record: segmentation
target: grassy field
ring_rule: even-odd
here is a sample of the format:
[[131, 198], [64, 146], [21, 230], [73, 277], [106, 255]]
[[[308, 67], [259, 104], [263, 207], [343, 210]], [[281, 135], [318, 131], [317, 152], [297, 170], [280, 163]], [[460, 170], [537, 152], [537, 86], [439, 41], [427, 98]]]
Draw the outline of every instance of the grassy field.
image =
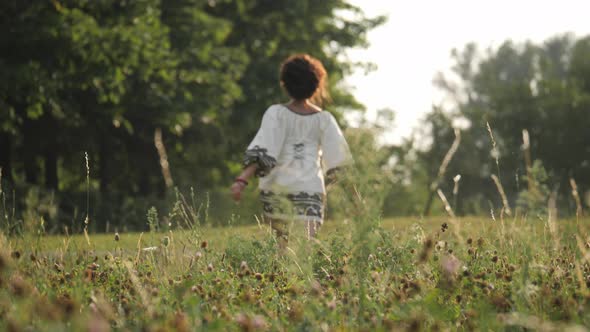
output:
[[590, 248], [587, 228], [589, 219], [548, 221], [537, 218], [513, 218], [507, 219], [438, 217], [425, 219], [399, 218], [380, 221], [330, 220], [323, 227], [317, 240], [307, 241], [294, 230], [287, 251], [280, 253], [267, 225], [216, 228], [196, 227], [188, 230], [119, 234], [97, 234], [65, 236], [0, 237], [0, 329], [4, 331], [109, 330], [187, 331], [194, 330], [412, 330], [507, 330], [584, 331], [590, 323]]

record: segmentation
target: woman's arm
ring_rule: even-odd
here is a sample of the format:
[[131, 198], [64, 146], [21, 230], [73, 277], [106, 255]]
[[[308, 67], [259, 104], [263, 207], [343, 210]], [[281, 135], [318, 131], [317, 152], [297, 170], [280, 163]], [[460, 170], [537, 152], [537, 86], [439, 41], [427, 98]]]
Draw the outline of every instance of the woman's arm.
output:
[[250, 179], [255, 173], [258, 167], [258, 163], [253, 163], [243, 169], [242, 173], [237, 177], [231, 187], [232, 198], [237, 202], [239, 202], [241, 198], [241, 193], [248, 183], [248, 179]]

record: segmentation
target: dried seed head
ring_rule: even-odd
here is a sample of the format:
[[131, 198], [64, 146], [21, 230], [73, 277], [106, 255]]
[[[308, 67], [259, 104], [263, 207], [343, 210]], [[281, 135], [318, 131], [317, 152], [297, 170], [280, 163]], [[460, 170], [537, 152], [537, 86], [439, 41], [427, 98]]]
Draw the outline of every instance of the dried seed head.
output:
[[406, 331], [417, 332], [422, 330], [422, 325], [420, 320], [416, 319], [412, 319]]
[[56, 304], [65, 315], [69, 317], [70, 316], [76, 311], [77, 305], [74, 301], [69, 294], [65, 294], [61, 296], [59, 296], [56, 300]]
[[164, 247], [168, 247], [168, 246], [170, 243], [170, 238], [167, 236], [166, 236], [162, 238], [161, 242]]
[[30, 292], [31, 288], [27, 282], [21, 277], [19, 276], [14, 276], [10, 282], [9, 289], [13, 295], [14, 295], [18, 297], [23, 297], [25, 296]]
[[419, 262], [422, 263], [426, 262], [430, 257], [432, 253], [432, 250], [434, 246], [434, 241], [430, 238], [429, 238], [425, 240], [422, 250], [419, 256]]
[[187, 315], [183, 312], [179, 311], [175, 313], [174, 320], [174, 324], [175, 330], [180, 332], [191, 331], [191, 323], [190, 325]]
[[375, 271], [372, 271], [371, 273], [371, 277], [372, 281], [377, 282], [381, 281], [380, 280], [380, 276], [379, 272]]
[[329, 310], [333, 310], [332, 311], [336, 309], [337, 304], [336, 302], [336, 298], [333, 298], [332, 300], [326, 303], [327, 306]]
[[206, 249], [208, 246], [208, 241], [204, 240], [206, 241], [202, 241], [200, 246], [201, 248]]
[[248, 265], [246, 261], [242, 261], [240, 264], [240, 269], [243, 271], [247, 269], [248, 269]]
[[120, 239], [120, 236], [118, 232], [116, 232], [114, 236], [114, 239], [117, 243]]

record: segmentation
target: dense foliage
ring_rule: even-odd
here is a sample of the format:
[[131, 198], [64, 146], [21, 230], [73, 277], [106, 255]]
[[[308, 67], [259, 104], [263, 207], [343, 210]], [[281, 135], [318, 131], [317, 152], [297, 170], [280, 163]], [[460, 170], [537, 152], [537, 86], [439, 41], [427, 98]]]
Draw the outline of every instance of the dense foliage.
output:
[[[366, 18], [359, 9], [341, 1], [226, 1], [172, 0], [118, 1], [3, 1], [0, 7], [2, 33], [0, 37], [0, 159], [4, 192], [8, 200], [16, 200], [19, 212], [25, 208], [25, 198], [34, 186], [39, 197], [58, 192], [54, 202], [59, 206], [57, 218], [61, 223], [72, 223], [83, 214], [76, 209], [90, 206], [92, 219], [102, 227], [108, 222], [133, 226], [150, 205], [174, 194], [173, 185], [185, 191], [192, 187], [202, 191], [226, 186], [240, 166], [241, 154], [269, 104], [286, 101], [278, 85], [278, 65], [288, 55], [295, 52], [308, 52], [324, 61], [330, 73], [332, 102], [328, 107], [338, 114], [341, 110], [362, 108], [338, 82], [355, 66], [342, 56], [347, 47], [366, 46], [366, 32], [385, 21], [383, 17]], [[88, 191], [91, 195], [90, 205], [86, 202]]]
[[[224, 1], [180, 0], [110, 1], [5, 1], [0, 4], [0, 48], [0, 211], [3, 217], [2, 227], [10, 231], [23, 230], [43, 219], [46, 231], [81, 230], [88, 215], [91, 229], [104, 231], [111, 227], [144, 229], [144, 215], [152, 205], [165, 212], [180, 195], [202, 197], [200, 205], [214, 204], [215, 221], [253, 222], [252, 214], [257, 212], [252, 189], [238, 211], [247, 218], [236, 216], [224, 189], [239, 170], [242, 151], [258, 127], [261, 116], [269, 104], [286, 101], [278, 83], [278, 65], [289, 54], [306, 51], [321, 59], [329, 72], [331, 102], [325, 106], [341, 120], [344, 112], [364, 109], [341, 81], [355, 68], [368, 65], [347, 61], [346, 49], [367, 46], [366, 33], [383, 22], [383, 17], [367, 18], [359, 9], [342, 0], [318, 1]], [[423, 215], [445, 213], [438, 189], [447, 196], [450, 208], [457, 214], [530, 214], [543, 219], [549, 208], [563, 216], [581, 214], [590, 206], [590, 75], [590, 38], [555, 37], [541, 44], [508, 42], [484, 52], [472, 44], [452, 53], [455, 62], [452, 75], [438, 77], [435, 83], [448, 94], [448, 102], [433, 107], [414, 137], [394, 146], [378, 145], [378, 137], [391, 127], [394, 117], [382, 109], [375, 124], [361, 122], [361, 128], [347, 131], [358, 166], [387, 192], [377, 209], [387, 215]], [[339, 209], [330, 209], [331, 216], [338, 216]]]

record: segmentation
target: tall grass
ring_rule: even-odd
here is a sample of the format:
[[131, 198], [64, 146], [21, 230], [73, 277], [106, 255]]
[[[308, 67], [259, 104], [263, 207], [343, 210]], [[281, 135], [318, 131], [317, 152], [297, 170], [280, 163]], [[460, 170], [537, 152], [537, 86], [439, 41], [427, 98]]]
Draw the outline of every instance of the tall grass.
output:
[[[545, 216], [546, 223], [532, 222], [526, 214], [516, 214], [505, 220], [506, 204], [499, 178], [494, 183], [503, 202], [499, 222], [485, 217], [458, 218], [444, 192], [435, 187], [447, 213], [447, 217], [383, 219], [381, 212], [390, 182], [384, 174], [376, 146], [366, 131], [349, 132], [349, 139], [356, 161], [355, 167], [341, 175], [339, 184], [330, 191], [329, 213], [333, 216], [321, 229], [318, 238], [310, 240], [294, 225], [286, 253], [281, 253], [269, 227], [263, 221], [254, 226], [209, 227], [209, 210], [218, 208], [204, 195], [175, 193], [175, 201], [168, 214], [151, 208], [143, 220], [150, 234], [127, 233], [118, 229], [116, 234], [98, 234], [51, 236], [30, 230], [21, 236], [10, 236], [0, 233], [0, 330], [98, 330], [245, 330], [411, 330], [584, 330], [589, 324], [590, 236], [581, 211], [577, 220], [558, 220], [550, 215]], [[43, 218], [32, 218], [40, 229]]]

